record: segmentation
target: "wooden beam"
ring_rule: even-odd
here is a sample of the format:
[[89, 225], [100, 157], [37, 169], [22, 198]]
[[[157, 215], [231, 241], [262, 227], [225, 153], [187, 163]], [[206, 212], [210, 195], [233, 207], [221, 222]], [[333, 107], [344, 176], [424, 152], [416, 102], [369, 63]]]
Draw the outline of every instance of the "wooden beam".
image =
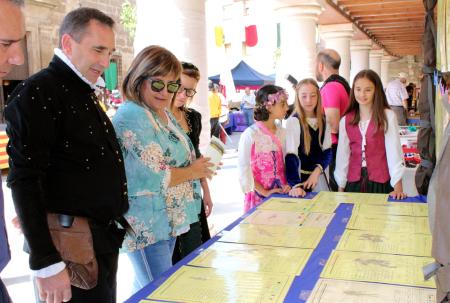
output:
[[[403, 13], [407, 10], [410, 10], [409, 6], [408, 8], [397, 8], [395, 9], [377, 10], [357, 11], [345, 10], [345, 13], [352, 15], [352, 17], [357, 18], [364, 16], [373, 16], [377, 17], [386, 16], [390, 16], [398, 14]], [[425, 10], [418, 10], [420, 12]]]
[[380, 20], [362, 21], [357, 21], [364, 26], [370, 24], [407, 24], [416, 23], [423, 20], [419, 19], [411, 19], [407, 18], [405, 19], [396, 19], [384, 20], [378, 19]]
[[[344, 17], [355, 25], [360, 31], [364, 33], [375, 43], [381, 48], [384, 49], [383, 45], [365, 28], [355, 22], [354, 18], [350, 15], [342, 10], [337, 4], [332, 1], [334, 0], [326, 0], [327, 4], [332, 8], [334, 9]], [[394, 55], [387, 50], [385, 51], [390, 55]]]
[[412, 3], [421, 3], [421, 1], [419, 0], [370, 0], [338, 0], [337, 3], [338, 5], [351, 6], [360, 6], [369, 4], [373, 4], [375, 2], [385, 4], [392, 4], [405, 3], [403, 4]]
[[420, 21], [424, 20], [425, 16], [423, 15], [416, 15], [412, 16], [406, 15], [402, 17], [393, 16], [379, 17], [366, 17], [366, 16], [358, 18], [355, 18], [356, 21], [361, 23], [373, 21], [378, 21], [387, 22], [391, 21], [404, 20], [414, 22]]

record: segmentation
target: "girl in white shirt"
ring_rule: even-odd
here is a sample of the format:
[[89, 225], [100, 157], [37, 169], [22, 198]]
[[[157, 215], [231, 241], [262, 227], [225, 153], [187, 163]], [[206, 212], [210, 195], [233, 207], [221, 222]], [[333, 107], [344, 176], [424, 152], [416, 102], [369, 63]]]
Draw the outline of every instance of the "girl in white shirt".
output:
[[340, 122], [336, 167], [334, 174], [340, 191], [378, 193], [389, 193], [394, 199], [402, 199], [407, 196], [403, 191], [402, 180], [404, 169], [403, 153], [400, 142], [398, 123], [394, 112], [389, 108], [380, 78], [373, 70], [362, 70], [355, 77], [350, 96], [350, 103], [345, 115]]

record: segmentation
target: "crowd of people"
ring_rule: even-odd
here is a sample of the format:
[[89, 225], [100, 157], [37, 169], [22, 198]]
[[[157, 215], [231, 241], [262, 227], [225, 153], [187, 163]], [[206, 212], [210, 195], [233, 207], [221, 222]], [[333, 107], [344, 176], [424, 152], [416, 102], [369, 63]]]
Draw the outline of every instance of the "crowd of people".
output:
[[[188, 107], [195, 94], [201, 74], [194, 64], [180, 61], [168, 50], [159, 46], [148, 46], [135, 57], [122, 83], [122, 93], [126, 99], [111, 121], [101, 108], [95, 93], [97, 80], [108, 66], [111, 55], [115, 48], [114, 21], [99, 10], [79, 7], [65, 16], [59, 31], [59, 42], [49, 66], [19, 84], [8, 100], [5, 112], [9, 142], [7, 149], [10, 159], [10, 169], [7, 181], [24, 236], [39, 299], [46, 302], [116, 302], [116, 278], [119, 248], [128, 255], [135, 273], [134, 291], [141, 289], [210, 238], [207, 219], [213, 207], [207, 180], [213, 176], [212, 163], [199, 152], [199, 138], [202, 127], [200, 113]], [[379, 76], [371, 70], [362, 70], [356, 76], [351, 87], [338, 73], [341, 58], [334, 50], [326, 49], [317, 55], [317, 81], [325, 82], [320, 89], [315, 79], [302, 79], [295, 87], [294, 111], [282, 125], [288, 111], [288, 95], [282, 87], [271, 85], [262, 86], [253, 98], [247, 91], [243, 108], [250, 127], [242, 134], [239, 145], [239, 177], [245, 195], [244, 210], [252, 208], [274, 192], [302, 198], [309, 191], [329, 190], [354, 192], [387, 193], [398, 200], [405, 197], [402, 186], [403, 160], [396, 116], [389, 105]], [[88, 222], [89, 237], [78, 239], [77, 246], [88, 247], [87, 239], [91, 239], [96, 269], [95, 283], [79, 287], [74, 286], [74, 276], [81, 275], [54, 242], [55, 235], [48, 225], [48, 214], [55, 214], [59, 224], [68, 228]], [[0, 77], [5, 75], [12, 65], [22, 64], [24, 59], [20, 44], [25, 32], [21, 0], [0, 0], [0, 29], [10, 26], [4, 37], [0, 35], [0, 67]], [[211, 135], [218, 136], [221, 100], [211, 97]], [[5, 233], [1, 235], [0, 270], [10, 257]], [[0, 302], [10, 302], [5, 287], [0, 282]], [[5, 230], [2, 216], [0, 231]]]

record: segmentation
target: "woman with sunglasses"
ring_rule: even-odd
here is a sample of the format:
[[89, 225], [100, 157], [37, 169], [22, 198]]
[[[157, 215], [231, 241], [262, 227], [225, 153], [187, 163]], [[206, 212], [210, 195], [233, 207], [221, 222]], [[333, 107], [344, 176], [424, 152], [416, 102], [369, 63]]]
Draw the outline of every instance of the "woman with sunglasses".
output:
[[187, 135], [179, 126], [175, 118], [168, 110], [170, 102], [180, 86], [179, 81], [181, 66], [176, 57], [170, 51], [158, 46], [150, 46], [141, 51], [133, 61], [123, 82], [122, 91], [127, 100], [118, 110], [113, 119], [114, 125], [124, 157], [130, 208], [125, 217], [133, 229], [134, 235], [126, 235], [122, 250], [127, 252], [135, 271], [134, 291], [138, 290], [155, 279], [172, 266], [172, 256], [176, 237], [187, 232], [191, 224], [198, 221], [201, 205], [200, 179], [212, 177], [212, 171], [208, 168], [213, 165], [205, 158], [197, 159], [193, 145]]
[[[200, 76], [199, 70], [195, 65], [186, 62], [182, 62], [182, 70], [180, 78], [180, 89], [174, 96], [171, 103], [170, 109], [179, 124], [189, 137], [195, 148], [196, 157], [200, 159], [201, 155], [199, 148], [200, 135], [202, 128], [202, 117], [199, 112], [192, 108], [187, 107], [196, 93], [196, 89]], [[203, 201], [199, 221], [191, 225], [190, 229], [187, 233], [180, 235], [177, 239], [172, 260], [174, 264], [183, 258], [203, 243], [210, 239], [210, 235], [206, 216], [210, 215], [213, 205], [208, 185], [206, 178], [202, 178], [201, 184], [203, 195]]]

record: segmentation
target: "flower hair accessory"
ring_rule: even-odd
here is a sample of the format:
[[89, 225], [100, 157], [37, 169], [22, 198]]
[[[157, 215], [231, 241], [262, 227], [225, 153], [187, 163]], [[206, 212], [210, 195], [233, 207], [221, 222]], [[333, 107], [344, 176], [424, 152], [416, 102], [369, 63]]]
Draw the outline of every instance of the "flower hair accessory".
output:
[[281, 90], [276, 93], [272, 94], [269, 94], [267, 99], [268, 100], [263, 103], [267, 109], [268, 108], [269, 108], [275, 104], [280, 102], [283, 98], [286, 100], [288, 99], [288, 95], [286, 91], [285, 90]]

